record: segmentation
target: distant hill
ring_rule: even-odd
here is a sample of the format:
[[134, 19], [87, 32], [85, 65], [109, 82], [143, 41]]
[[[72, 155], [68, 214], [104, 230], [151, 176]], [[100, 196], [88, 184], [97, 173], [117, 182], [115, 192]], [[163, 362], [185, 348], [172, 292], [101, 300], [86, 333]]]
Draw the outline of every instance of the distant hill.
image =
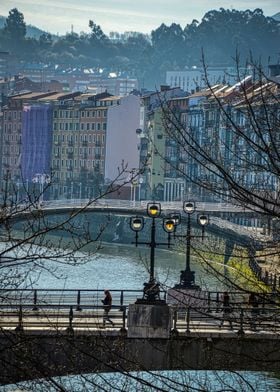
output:
[[[27, 30], [27, 37], [34, 38], [38, 39], [43, 33], [47, 33], [46, 32], [36, 27], [31, 25], [28, 25], [26, 26]], [[0, 28], [3, 28], [5, 24], [6, 18], [7, 17], [0, 16]]]
[[272, 16], [272, 18], [278, 21], [280, 21], [280, 12], [278, 12], [278, 13]]

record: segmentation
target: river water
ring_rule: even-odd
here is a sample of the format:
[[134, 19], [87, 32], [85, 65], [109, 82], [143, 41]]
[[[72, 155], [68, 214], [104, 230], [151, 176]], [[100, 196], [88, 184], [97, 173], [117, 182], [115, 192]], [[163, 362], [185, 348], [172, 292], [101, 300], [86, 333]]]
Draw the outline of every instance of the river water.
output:
[[[35, 286], [39, 288], [94, 289], [137, 289], [142, 290], [144, 282], [148, 281], [149, 277], [149, 261], [150, 259], [149, 248], [136, 248], [133, 246], [104, 244], [97, 254], [90, 257], [88, 261], [83, 264], [71, 265], [65, 264], [54, 264], [49, 261], [45, 261], [46, 270], [38, 269], [36, 277], [36, 268], [33, 273], [33, 281], [36, 281]], [[160, 249], [156, 249], [155, 264], [155, 277], [162, 283], [168, 286], [174, 286], [174, 284], [179, 282], [180, 271], [185, 268], [185, 255], [167, 250]], [[214, 291], [223, 289], [223, 284], [218, 281], [199, 264], [192, 260], [191, 264], [191, 268], [196, 271], [196, 283], [200, 285], [203, 289], [208, 289]], [[55, 273], [52, 274], [47, 271], [52, 268], [52, 265], [55, 265]], [[82, 261], [81, 253], [79, 255]]]
[[[67, 390], [75, 392], [94, 391], [113, 391], [117, 390], [125, 392], [162, 390], [171, 392], [176, 391], [228, 391], [245, 392], [249, 391], [266, 392], [280, 391], [280, 380], [271, 374], [252, 372], [240, 372], [236, 374], [229, 372], [196, 371], [178, 372], [131, 373], [132, 379], [119, 374], [84, 375], [82, 384], [77, 376], [65, 377], [59, 380]], [[51, 261], [45, 261], [45, 269], [37, 271], [34, 267], [30, 281], [33, 287], [43, 288], [88, 289], [143, 289], [143, 282], [148, 280], [149, 248], [136, 248], [132, 246], [106, 244], [83, 265], [72, 266], [61, 264], [55, 265], [54, 274], [47, 271], [53, 267]], [[156, 251], [155, 274], [159, 281], [169, 286], [173, 286], [179, 279], [180, 271], [185, 268], [185, 255], [158, 249]], [[192, 260], [192, 267], [196, 272], [196, 281], [203, 289], [214, 290], [223, 290], [223, 285], [212, 276], [199, 264]], [[54, 391], [50, 386], [40, 382], [31, 386], [27, 384], [22, 384], [19, 389], [13, 386], [7, 387], [0, 387], [0, 391]], [[137, 376], [145, 380], [146, 385], [137, 381]]]

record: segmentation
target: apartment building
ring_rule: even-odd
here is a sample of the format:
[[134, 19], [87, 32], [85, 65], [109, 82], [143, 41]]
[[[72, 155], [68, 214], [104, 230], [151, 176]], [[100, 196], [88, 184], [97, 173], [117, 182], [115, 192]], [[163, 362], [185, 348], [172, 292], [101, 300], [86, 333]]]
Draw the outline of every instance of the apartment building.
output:
[[47, 92], [49, 93], [24, 93], [9, 97], [8, 100], [7, 105], [3, 106], [2, 110], [3, 114], [2, 119], [2, 131], [1, 136], [2, 152], [1, 159], [2, 167], [1, 178], [8, 177], [12, 180], [17, 181], [17, 182], [22, 180], [22, 169], [21, 171], [22, 163], [22, 131], [23, 109], [25, 104], [35, 102], [41, 98], [51, 95], [53, 93]]
[[253, 72], [251, 68], [242, 68], [236, 69], [236, 67], [207, 67], [206, 70], [201, 67], [194, 66], [189, 69], [178, 71], [166, 71], [166, 82], [168, 86], [175, 87], [179, 87], [188, 92], [193, 94], [196, 90], [208, 88], [207, 87], [222, 83], [231, 86], [237, 83], [241, 79], [249, 75]]
[[138, 134], [140, 143], [140, 166], [142, 173], [141, 199], [168, 200], [174, 200], [182, 197], [185, 180], [180, 177], [175, 169], [174, 160], [178, 156], [176, 150], [178, 145], [171, 140], [166, 131], [166, 122], [164, 117], [163, 108], [166, 105], [173, 99], [178, 98], [183, 100], [185, 93], [179, 88], [169, 88], [169, 86], [161, 86], [160, 92], [151, 93], [141, 97], [140, 122], [140, 126]]
[[69, 100], [59, 94], [56, 96], [51, 97], [53, 109], [53, 123], [51, 165], [53, 180], [51, 197], [58, 198], [90, 198], [98, 195], [104, 181], [105, 153], [105, 149], [107, 125], [107, 117], [108, 107], [119, 104], [119, 97], [115, 97], [107, 93], [94, 95], [90, 94], [73, 93], [69, 95]]
[[98, 195], [103, 185], [105, 176], [105, 164], [107, 168], [106, 178], [113, 181], [117, 175], [117, 166], [124, 161], [130, 162], [128, 168], [134, 168], [138, 166], [137, 136], [135, 131], [139, 126], [139, 98], [134, 96], [122, 98], [105, 93], [98, 94], [66, 93], [48, 92], [50, 93], [31, 93], [19, 94], [10, 98], [4, 108], [2, 124], [3, 128], [2, 137], [3, 152], [1, 156], [1, 162], [3, 169], [1, 173], [2, 179], [8, 174], [11, 181], [21, 185], [21, 189], [34, 187], [33, 183], [44, 181], [46, 175], [52, 179], [46, 196], [50, 198], [89, 198]]

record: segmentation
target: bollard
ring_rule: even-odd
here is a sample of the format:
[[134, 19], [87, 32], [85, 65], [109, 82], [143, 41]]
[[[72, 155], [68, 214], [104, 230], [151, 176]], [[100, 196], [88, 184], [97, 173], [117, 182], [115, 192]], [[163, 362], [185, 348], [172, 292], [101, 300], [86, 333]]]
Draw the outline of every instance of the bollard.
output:
[[122, 306], [122, 326], [120, 330], [121, 333], [124, 334], [127, 332], [126, 327], [126, 307], [124, 306]]
[[268, 272], [269, 271], [265, 271], [264, 283], [267, 284], [268, 284], [269, 277]]
[[219, 304], [220, 300], [219, 296], [219, 292], [217, 292], [216, 297], [216, 312], [219, 312], [220, 309]]
[[32, 310], [35, 311], [39, 310], [38, 309], [37, 304], [37, 289], [35, 289], [34, 292], [33, 302], [33, 306]]
[[167, 291], [164, 291], [164, 297], [163, 299], [166, 303], [167, 297]]
[[273, 283], [273, 291], [277, 290], [276, 289], [276, 285], [277, 279], [276, 274], [274, 274]]
[[188, 305], [187, 312], [187, 321], [186, 319], [187, 323], [187, 327], [186, 332], [188, 335], [190, 332], [190, 308]]
[[80, 290], [78, 290], [77, 297], [77, 304], [76, 309], [77, 311], [81, 311], [82, 309], [80, 305], [80, 301], [81, 297]]
[[124, 310], [123, 309], [124, 295], [123, 290], [121, 290], [120, 301], [120, 310]]
[[240, 328], [237, 333], [239, 334], [237, 335], [244, 335], [245, 332], [244, 331], [243, 325], [244, 321], [244, 313], [243, 308], [241, 308], [240, 313]]
[[211, 295], [209, 291], [208, 290], [207, 305], [207, 312], [210, 313], [211, 313]]
[[15, 329], [16, 332], [23, 332], [23, 318], [22, 305], [20, 305], [19, 310], [18, 320], [18, 324], [16, 328]]
[[66, 330], [66, 332], [70, 333], [74, 333], [73, 327], [72, 324], [74, 316], [73, 313], [73, 306], [70, 306], [69, 317], [69, 325]]
[[177, 309], [175, 309], [174, 311], [174, 315], [173, 322], [174, 320], [173, 327], [173, 331], [176, 332], [177, 332], [177, 324], [178, 316]]

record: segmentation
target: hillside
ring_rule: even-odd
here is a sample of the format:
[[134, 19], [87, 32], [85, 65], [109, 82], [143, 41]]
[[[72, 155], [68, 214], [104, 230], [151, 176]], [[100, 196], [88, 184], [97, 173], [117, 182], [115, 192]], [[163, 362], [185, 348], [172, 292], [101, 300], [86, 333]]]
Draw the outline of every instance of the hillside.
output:
[[272, 16], [272, 18], [278, 21], [280, 21], [280, 12], [278, 12], [278, 13]]
[[[27, 25], [26, 27], [27, 31], [27, 37], [34, 38], [38, 39], [45, 31], [42, 30], [36, 27], [31, 25]], [[3, 28], [6, 20], [6, 17], [0, 16], [0, 28]]]

